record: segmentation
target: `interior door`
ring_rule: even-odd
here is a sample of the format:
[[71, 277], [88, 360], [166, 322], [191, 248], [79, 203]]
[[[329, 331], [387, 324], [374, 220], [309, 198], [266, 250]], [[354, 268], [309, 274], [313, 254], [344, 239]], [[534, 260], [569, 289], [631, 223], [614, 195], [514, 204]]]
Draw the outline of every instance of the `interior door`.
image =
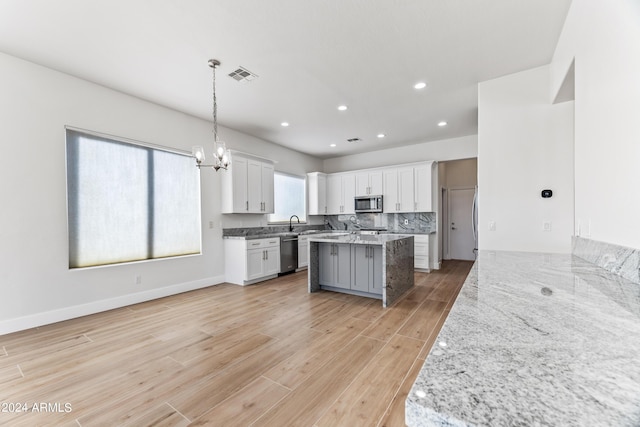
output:
[[468, 189], [453, 189], [449, 190], [449, 242], [450, 258], [460, 260], [475, 260], [474, 247], [474, 239], [472, 227], [472, 214], [473, 200], [475, 191], [472, 187]]

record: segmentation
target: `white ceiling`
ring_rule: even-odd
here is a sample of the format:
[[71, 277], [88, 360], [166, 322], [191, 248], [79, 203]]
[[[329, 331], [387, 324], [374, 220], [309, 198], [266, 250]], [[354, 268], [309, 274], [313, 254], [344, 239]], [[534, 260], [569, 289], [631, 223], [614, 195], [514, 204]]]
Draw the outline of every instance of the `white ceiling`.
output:
[[[223, 62], [217, 73], [218, 116], [220, 124], [308, 154], [326, 158], [413, 143], [477, 134], [477, 82], [550, 63], [571, 0], [166, 0], [0, 0], [0, 51], [202, 118], [211, 120], [211, 71], [206, 60], [216, 58]], [[241, 65], [259, 76], [255, 81], [240, 83], [226, 76]], [[428, 87], [420, 92], [412, 88], [417, 81], [427, 81]], [[350, 106], [344, 113], [336, 109], [341, 103]], [[354, 136], [363, 139], [358, 143], [345, 142]], [[436, 126], [441, 119], [449, 122], [447, 127]], [[287, 129], [279, 125], [284, 121], [291, 123]], [[375, 137], [380, 132], [388, 135], [382, 139]]]

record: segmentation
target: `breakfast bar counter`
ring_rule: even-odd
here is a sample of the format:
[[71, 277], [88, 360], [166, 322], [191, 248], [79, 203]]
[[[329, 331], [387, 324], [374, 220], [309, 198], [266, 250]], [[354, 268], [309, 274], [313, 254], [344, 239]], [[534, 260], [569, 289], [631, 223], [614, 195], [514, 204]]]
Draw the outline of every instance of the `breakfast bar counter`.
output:
[[640, 426], [640, 285], [610, 273], [575, 256], [508, 252], [481, 252], [405, 401], [405, 418], [407, 426]]

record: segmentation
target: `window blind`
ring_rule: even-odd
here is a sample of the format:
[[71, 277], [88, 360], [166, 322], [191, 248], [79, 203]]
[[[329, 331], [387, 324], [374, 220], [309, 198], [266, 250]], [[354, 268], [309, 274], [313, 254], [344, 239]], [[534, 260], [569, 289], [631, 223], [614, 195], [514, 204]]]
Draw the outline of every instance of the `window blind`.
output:
[[200, 187], [199, 172], [189, 155], [70, 129], [66, 130], [68, 220], [69, 238], [69, 268], [76, 268], [103, 265], [200, 253]]

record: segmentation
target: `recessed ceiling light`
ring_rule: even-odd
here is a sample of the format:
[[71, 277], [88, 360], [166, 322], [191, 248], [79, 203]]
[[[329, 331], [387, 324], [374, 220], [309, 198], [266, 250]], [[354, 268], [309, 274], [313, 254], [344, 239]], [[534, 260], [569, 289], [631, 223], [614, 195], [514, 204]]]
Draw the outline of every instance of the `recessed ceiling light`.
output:
[[344, 111], [348, 109], [349, 108], [345, 105], [341, 105], [337, 107], [339, 109], [337, 110]]
[[283, 127], [288, 127], [289, 125], [289, 123], [287, 122], [282, 122], [281, 125]]
[[423, 89], [428, 85], [424, 82], [419, 82], [414, 85], [415, 90], [416, 89]]
[[384, 133], [380, 133], [376, 136], [379, 138], [384, 138], [386, 135]]
[[440, 121], [438, 124], [439, 127], [442, 127], [447, 126], [448, 123], [445, 121]]
[[335, 142], [334, 144], [330, 144], [330, 147], [336, 147], [336, 146]]

